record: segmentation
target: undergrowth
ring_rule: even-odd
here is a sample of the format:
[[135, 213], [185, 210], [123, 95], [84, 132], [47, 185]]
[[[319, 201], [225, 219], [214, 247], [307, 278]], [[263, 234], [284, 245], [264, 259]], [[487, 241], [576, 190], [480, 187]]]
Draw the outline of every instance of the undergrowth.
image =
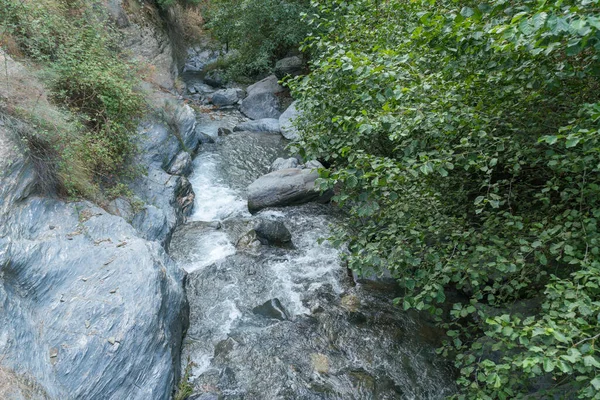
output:
[[62, 115], [58, 119], [49, 117], [30, 104], [15, 102], [9, 111], [14, 116], [29, 122], [34, 129], [24, 139], [31, 157], [40, 161], [48, 159], [45, 179], [56, 181], [57, 191], [65, 195], [93, 197], [98, 194], [98, 186], [112, 186], [127, 168], [128, 162], [136, 147], [132, 139], [137, 119], [144, 107], [142, 96], [135, 89], [137, 81], [135, 66], [122, 59], [119, 47], [119, 34], [111, 25], [100, 1], [66, 0], [3, 0], [0, 4], [0, 17], [3, 35], [11, 39], [2, 42], [4, 50], [14, 57], [24, 56], [35, 63], [39, 77], [45, 87], [29, 89], [44, 91]]

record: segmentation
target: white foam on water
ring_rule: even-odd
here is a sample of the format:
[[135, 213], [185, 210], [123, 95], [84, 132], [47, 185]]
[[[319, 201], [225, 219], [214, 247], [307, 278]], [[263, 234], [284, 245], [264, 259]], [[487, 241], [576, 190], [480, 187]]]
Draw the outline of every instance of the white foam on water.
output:
[[189, 263], [182, 263], [182, 267], [189, 273], [191, 273], [199, 270], [231, 255], [235, 254], [236, 250], [235, 247], [224, 232], [220, 231], [209, 231], [204, 234], [198, 236], [194, 250], [195, 250]]
[[337, 294], [344, 292], [339, 280], [339, 252], [326, 243], [318, 244], [316, 235], [306, 235], [298, 240], [301, 253], [288, 256], [286, 260], [268, 265], [276, 276], [270, 296], [280, 298], [292, 315], [309, 314], [310, 310], [303, 305], [302, 301], [306, 296], [306, 291], [314, 291], [328, 283]]
[[207, 152], [199, 155], [196, 160], [194, 168], [196, 172], [189, 178], [195, 192], [195, 198], [194, 211], [190, 218], [193, 221], [220, 221], [236, 215], [244, 215], [248, 214], [246, 201], [237, 193], [220, 180], [217, 173], [218, 161], [217, 156], [213, 153]]

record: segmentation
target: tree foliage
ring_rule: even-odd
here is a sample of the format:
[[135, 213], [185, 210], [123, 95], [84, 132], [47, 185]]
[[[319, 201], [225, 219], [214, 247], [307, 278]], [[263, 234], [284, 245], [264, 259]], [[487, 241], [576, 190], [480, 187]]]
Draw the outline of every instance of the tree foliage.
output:
[[292, 49], [297, 48], [307, 33], [307, 26], [299, 18], [300, 14], [308, 10], [309, 0], [212, 0], [205, 4], [203, 9], [207, 22], [206, 27], [211, 30], [212, 35], [227, 46], [229, 50], [234, 50], [237, 54], [231, 62], [230, 73], [235, 76], [250, 76], [269, 71], [273, 66], [276, 60], [283, 57]]
[[460, 373], [458, 398], [503, 399], [523, 397], [530, 393], [576, 393], [581, 398], [600, 398], [600, 236], [598, 225], [600, 214], [600, 111], [599, 92], [600, 8], [597, 0], [436, 1], [316, 0], [303, 18], [312, 30], [303, 48], [313, 54], [312, 73], [291, 83], [295, 96], [300, 99], [302, 139], [295, 146], [302, 154], [327, 161], [332, 167], [321, 172], [322, 188], [337, 188], [335, 200], [349, 211], [349, 223], [331, 239], [338, 244], [347, 244], [349, 267], [359, 272], [390, 270], [406, 293], [398, 302], [406, 309], [428, 310], [442, 320], [442, 306], [454, 292], [450, 317], [444, 319], [449, 338], [442, 352], [454, 356]]

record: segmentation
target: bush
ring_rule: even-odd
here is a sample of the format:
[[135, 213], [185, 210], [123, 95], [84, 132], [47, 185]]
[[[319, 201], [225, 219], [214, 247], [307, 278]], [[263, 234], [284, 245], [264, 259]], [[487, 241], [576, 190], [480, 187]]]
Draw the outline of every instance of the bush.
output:
[[16, 110], [18, 115], [30, 121], [38, 130], [39, 140], [27, 142], [52, 144], [57, 158], [58, 175], [61, 179], [63, 188], [71, 195], [92, 195], [93, 182], [113, 183], [115, 177], [121, 173], [134, 148], [131, 138], [136, 126], [136, 117], [140, 115], [143, 106], [142, 97], [133, 89], [136, 82], [131, 65], [121, 59], [118, 48], [118, 33], [111, 27], [100, 3], [75, 0], [45, 0], [33, 2], [17, 0], [5, 0], [0, 5], [0, 17], [4, 22], [4, 28], [17, 43], [21, 51], [42, 66], [42, 73], [51, 90], [50, 94], [57, 104], [68, 107], [72, 113], [79, 117], [79, 121], [57, 124], [52, 120], [37, 116], [35, 110], [22, 109]]
[[228, 50], [235, 50], [237, 53], [229, 69], [230, 74], [235, 77], [251, 77], [271, 70], [276, 60], [285, 56], [291, 49], [296, 49], [308, 32], [308, 28], [301, 20], [299, 15], [308, 10], [309, 1], [304, 0], [214, 0], [202, 6], [207, 22], [206, 26], [211, 32], [214, 38], [225, 44]]
[[[600, 213], [600, 120], [598, 51], [600, 42], [597, 1], [521, 2], [424, 1], [330, 0], [315, 2], [305, 22], [322, 33], [308, 38], [304, 50], [313, 52], [312, 73], [291, 83], [296, 97], [300, 98], [302, 139], [296, 146], [306, 157], [323, 159], [332, 165], [331, 171], [322, 171], [321, 187], [341, 190], [334, 199], [349, 211], [349, 224], [332, 238], [335, 243], [349, 245], [348, 265], [358, 272], [390, 270], [406, 292], [397, 302], [407, 309], [430, 310], [449, 331], [444, 354], [454, 354], [460, 374], [458, 398], [497, 399], [522, 397], [534, 390], [560, 389], [577, 393], [580, 398], [600, 398], [600, 358], [596, 349], [600, 328], [600, 235], [597, 224]], [[519, 300], [542, 298], [542, 308], [521, 313], [511, 312], [511, 305]], [[455, 302], [446, 322], [442, 322], [442, 306], [451, 291], [458, 291], [464, 300]]]

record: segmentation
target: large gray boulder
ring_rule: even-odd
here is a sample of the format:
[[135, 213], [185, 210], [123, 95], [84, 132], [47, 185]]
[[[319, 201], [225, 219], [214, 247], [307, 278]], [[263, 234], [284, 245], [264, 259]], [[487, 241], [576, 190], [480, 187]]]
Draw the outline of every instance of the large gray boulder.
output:
[[298, 117], [299, 113], [296, 107], [297, 102], [295, 100], [281, 115], [279, 118], [281, 132], [284, 137], [289, 140], [298, 140], [300, 137], [298, 129], [293, 125], [294, 120]]
[[318, 177], [318, 172], [306, 169], [302, 169], [293, 168], [275, 171], [260, 177], [248, 187], [248, 208], [251, 213], [257, 212], [265, 208], [298, 205], [313, 201], [326, 202], [331, 199], [333, 193], [329, 191], [322, 194], [315, 186], [315, 182]]
[[169, 258], [159, 243], [146, 241], [123, 218], [111, 215], [89, 203], [66, 203], [56, 200], [33, 197], [13, 205], [11, 213], [0, 216], [0, 342], [1, 365], [19, 375], [26, 375], [51, 398], [104, 399], [130, 399], [169, 398], [178, 373], [177, 368], [182, 336], [187, 321], [186, 302], [182, 287], [184, 274]]
[[185, 151], [181, 151], [176, 157], [172, 163], [169, 167], [167, 172], [172, 175], [178, 175], [189, 176], [193, 170], [192, 159], [191, 155]]
[[252, 95], [262, 93], [270, 93], [274, 94], [284, 92], [286, 89], [278, 83], [278, 78], [274, 75], [270, 75], [262, 80], [251, 85], [247, 87], [246, 92], [247, 90], [248, 95]]
[[288, 75], [295, 76], [301, 75], [303, 73], [304, 65], [303, 61], [300, 57], [296, 56], [292, 56], [280, 60], [276, 62], [275, 69], [275, 73], [278, 78], [282, 78]]
[[258, 239], [262, 244], [283, 247], [292, 247], [292, 236], [290, 232], [282, 221], [261, 219], [254, 225], [254, 230]]
[[262, 92], [258, 93], [253, 93], [248, 95], [242, 102], [240, 107], [240, 111], [249, 118], [256, 120], [267, 118], [279, 118], [281, 114], [278, 99], [273, 93], [267, 92]]
[[219, 107], [230, 106], [238, 103], [238, 101], [242, 99], [244, 95], [243, 89], [231, 88], [219, 90], [213, 93], [209, 101], [214, 105]]
[[233, 128], [233, 131], [263, 132], [268, 133], [280, 133], [280, 127], [278, 119], [270, 118], [265, 118], [267, 119], [262, 119], [244, 122], [237, 125]]

